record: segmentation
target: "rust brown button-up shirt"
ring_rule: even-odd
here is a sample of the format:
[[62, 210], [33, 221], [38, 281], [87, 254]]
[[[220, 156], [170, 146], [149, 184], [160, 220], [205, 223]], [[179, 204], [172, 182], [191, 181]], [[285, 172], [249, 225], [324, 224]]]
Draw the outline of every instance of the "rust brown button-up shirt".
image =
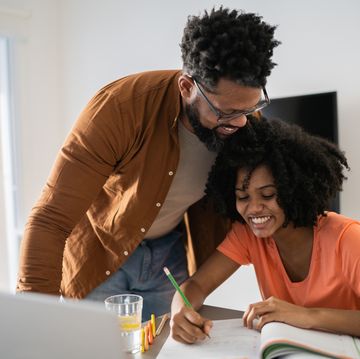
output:
[[[27, 223], [21, 246], [17, 291], [33, 291], [82, 298], [118, 269], [141, 242], [160, 210], [156, 203], [163, 203], [176, 172], [179, 158], [179, 148], [177, 128], [177, 121], [181, 108], [181, 100], [177, 82], [181, 70], [168, 70], [140, 73], [122, 78], [102, 88], [90, 101], [76, 122], [59, 153], [47, 182], [37, 203], [33, 208]], [[205, 205], [198, 202], [189, 208], [186, 220], [189, 235], [187, 244], [188, 256], [191, 271], [209, 255], [224, 237], [229, 224], [222, 220], [209, 208], [211, 204], [206, 201]]]

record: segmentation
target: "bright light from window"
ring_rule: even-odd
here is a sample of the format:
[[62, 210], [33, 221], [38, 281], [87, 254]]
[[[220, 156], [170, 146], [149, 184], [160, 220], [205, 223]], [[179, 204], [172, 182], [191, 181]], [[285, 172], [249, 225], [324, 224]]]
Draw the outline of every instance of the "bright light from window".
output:
[[[18, 242], [16, 232], [15, 200], [16, 188], [14, 174], [14, 160], [13, 141], [11, 101], [10, 73], [9, 58], [9, 40], [0, 36], [0, 122], [1, 144], [1, 154], [0, 165], [2, 169], [0, 173], [3, 177], [3, 187], [1, 190], [4, 194], [5, 219], [6, 233], [6, 241], [8, 270], [9, 288], [15, 288], [17, 270], [18, 256]], [[0, 238], [1, 241], [5, 238]]]

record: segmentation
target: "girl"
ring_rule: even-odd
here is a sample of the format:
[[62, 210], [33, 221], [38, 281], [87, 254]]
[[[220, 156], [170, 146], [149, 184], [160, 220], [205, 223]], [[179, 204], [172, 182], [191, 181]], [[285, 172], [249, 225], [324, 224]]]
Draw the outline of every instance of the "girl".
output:
[[[253, 263], [263, 301], [249, 305], [242, 319], [246, 327], [260, 329], [268, 322], [277, 321], [303, 328], [309, 328], [360, 336], [360, 223], [337, 213], [326, 211], [332, 198], [341, 190], [342, 183], [345, 178], [343, 171], [349, 168], [344, 154], [333, 144], [324, 139], [307, 134], [297, 126], [274, 120], [258, 119], [249, 117], [247, 126], [239, 130], [227, 143], [218, 157], [209, 177], [206, 191], [214, 197], [220, 210], [233, 221], [232, 228], [217, 250], [192, 277], [181, 286], [183, 290], [195, 309], [200, 308], [207, 296], [231, 275], [242, 265]], [[204, 339], [211, 329], [212, 323], [193, 310], [186, 308], [181, 297], [175, 293], [172, 304], [171, 334], [179, 342], [192, 343]]]

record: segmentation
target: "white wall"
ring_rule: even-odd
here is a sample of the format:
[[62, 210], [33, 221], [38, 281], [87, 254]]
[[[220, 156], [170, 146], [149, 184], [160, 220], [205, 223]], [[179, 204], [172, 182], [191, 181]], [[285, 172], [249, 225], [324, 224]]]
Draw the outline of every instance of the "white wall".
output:
[[[339, 128], [339, 143], [347, 153], [352, 169], [341, 198], [342, 213], [360, 219], [360, 192], [357, 185], [360, 181], [360, 164], [355, 156], [360, 150], [357, 127], [358, 117], [357, 104], [360, 99], [360, 73], [357, 68], [360, 61], [360, 49], [358, 45], [358, 37], [360, 33], [360, 4], [358, 0], [343, 1], [311, 0], [294, 1], [282, 0], [244, 0], [240, 1], [222, 1], [225, 6], [238, 8], [240, 6], [247, 11], [259, 12], [270, 23], [279, 25], [276, 36], [283, 44], [275, 50], [274, 59], [278, 64], [268, 82], [268, 93], [275, 97], [296, 95], [326, 91], [338, 90]], [[197, 14], [204, 8], [210, 8], [216, 2], [184, 0], [180, 2], [162, 0], [150, 1], [141, 0], [129, 1], [103, 1], [100, 7], [97, 1], [77, 0], [66, 0], [61, 2], [63, 51], [62, 56], [64, 67], [62, 79], [63, 93], [66, 105], [64, 122], [68, 128], [85, 103], [98, 87], [118, 77], [134, 72], [151, 69], [176, 68], [181, 66], [179, 43], [182, 35], [183, 27], [189, 14]], [[241, 268], [241, 269], [208, 299], [207, 304], [220, 304], [235, 308], [245, 308], [248, 303], [260, 299], [252, 267]]]
[[[11, 60], [10, 64], [12, 73], [11, 88], [14, 98], [12, 110], [13, 124], [17, 129], [16, 144], [17, 158], [20, 165], [18, 169], [19, 180], [18, 193], [20, 200], [18, 211], [19, 215], [19, 227], [22, 228], [25, 220], [34, 202], [39, 195], [64, 134], [59, 114], [60, 100], [58, 79], [60, 75], [59, 58], [57, 51], [59, 42], [58, 29], [58, 5], [56, 0], [0, 0], [0, 35], [9, 38], [11, 45]], [[6, 234], [4, 218], [4, 212], [0, 211], [0, 288], [14, 290], [14, 278], [10, 277], [10, 272], [6, 265], [6, 256], [10, 243], [6, 243]], [[3, 192], [1, 187], [0, 192], [1, 209], [3, 207]], [[4, 169], [0, 159], [0, 172]]]
[[[210, 8], [215, 2], [200, 0], [196, 1], [186, 0], [179, 2], [160, 0], [151, 1], [139, 0], [124, 1], [106, 0], [102, 2], [83, 0], [62, 0], [61, 5], [61, 25], [62, 93], [64, 101], [63, 110], [65, 130], [68, 130], [81, 109], [99, 87], [116, 78], [130, 73], [149, 69], [176, 68], [181, 66], [179, 43], [181, 38], [183, 28], [188, 14], [197, 14], [204, 8]], [[358, 123], [357, 102], [360, 97], [358, 64], [360, 63], [360, 49], [358, 45], [358, 37], [360, 33], [360, 2], [356, 0], [337, 1], [317, 0], [290, 1], [286, 0], [256, 0], [230, 1], [222, 1], [225, 6], [234, 7], [240, 6], [247, 11], [258, 12], [270, 23], [279, 25], [276, 36], [283, 43], [275, 51], [274, 59], [278, 64], [268, 82], [268, 93], [274, 97], [287, 96], [336, 90], [338, 94], [339, 124], [339, 141], [341, 146], [347, 153], [352, 170], [345, 185], [341, 200], [342, 212], [347, 215], [360, 218], [359, 206], [360, 196], [357, 185], [360, 181], [360, 166], [355, 156], [359, 148], [356, 128]]]
[[[27, 51], [27, 59], [20, 72], [23, 82], [19, 91], [22, 132], [20, 139], [22, 164], [21, 171], [21, 182], [23, 195], [22, 212], [25, 217], [38, 196], [57, 150], [78, 114], [97, 89], [108, 82], [129, 73], [151, 69], [177, 68], [181, 66], [179, 43], [188, 14], [197, 14], [202, 10], [220, 2], [197, 0], [170, 1], [166, 0], [102, 0], [0, 0], [0, 6], [24, 9], [32, 14], [27, 20], [28, 30], [24, 40]], [[360, 192], [357, 185], [360, 181], [360, 165], [355, 155], [359, 152], [357, 106], [360, 95], [360, 75], [358, 68], [360, 57], [358, 38], [360, 31], [360, 2], [356, 0], [335, 1], [321, 0], [290, 1], [286, 0], [255, 0], [231, 1], [222, 1], [225, 6], [240, 8], [261, 14], [267, 22], [279, 25], [276, 36], [283, 44], [275, 50], [274, 58], [278, 65], [269, 79], [267, 88], [270, 96], [279, 97], [334, 90], [338, 91], [339, 125], [339, 143], [347, 153], [352, 170], [345, 185], [341, 200], [342, 213], [360, 219]], [[258, 295], [252, 271], [246, 267], [242, 269], [209, 299], [209, 303], [244, 308], [249, 301], [257, 300]]]
[[35, 200], [39, 195], [59, 146], [63, 139], [64, 133], [59, 108], [64, 107], [59, 90], [60, 62], [58, 50], [59, 42], [58, 5], [56, 0], [0, 0], [0, 34], [4, 34], [11, 40], [12, 48], [12, 60], [11, 64], [14, 77], [12, 81], [13, 92], [15, 97], [13, 113], [19, 133], [16, 139], [17, 143], [18, 158], [20, 162], [20, 184], [19, 188], [21, 193], [20, 213], [22, 218], [26, 218]]

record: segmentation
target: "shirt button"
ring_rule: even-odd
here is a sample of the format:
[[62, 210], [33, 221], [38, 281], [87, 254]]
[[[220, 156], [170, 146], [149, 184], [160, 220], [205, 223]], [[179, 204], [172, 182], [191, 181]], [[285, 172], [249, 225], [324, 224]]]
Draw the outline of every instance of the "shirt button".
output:
[[156, 206], [159, 207], [161, 206], [161, 203], [157, 202], [159, 203], [156, 203]]
[[105, 273], [108, 277], [111, 273], [108, 269]]
[[126, 256], [128, 256], [129, 252], [128, 254], [128, 250], [127, 252], [126, 250], [122, 253]]
[[145, 228], [142, 228], [140, 229], [143, 234], [146, 230], [145, 229]]
[[169, 173], [169, 176], [172, 176], [174, 174], [173, 171], [169, 171], [168, 175]]

